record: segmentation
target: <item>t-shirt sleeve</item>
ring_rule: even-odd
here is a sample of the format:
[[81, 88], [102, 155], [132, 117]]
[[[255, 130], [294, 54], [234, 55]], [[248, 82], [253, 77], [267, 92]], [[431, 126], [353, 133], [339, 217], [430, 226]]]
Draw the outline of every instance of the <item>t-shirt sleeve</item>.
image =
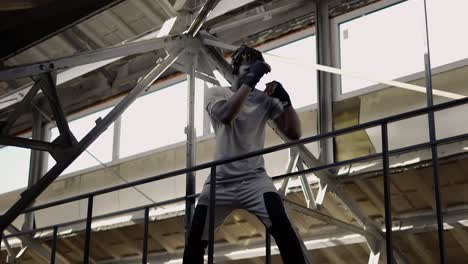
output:
[[212, 113], [213, 106], [222, 101], [227, 101], [228, 99], [226, 94], [223, 88], [221, 87], [214, 87], [207, 90], [205, 106], [205, 109], [210, 116], [215, 119], [219, 121], [219, 118], [215, 115]]
[[270, 96], [269, 101], [269, 106], [268, 113], [269, 119], [273, 120], [277, 118], [284, 110], [282, 103], [276, 98], [271, 98]]

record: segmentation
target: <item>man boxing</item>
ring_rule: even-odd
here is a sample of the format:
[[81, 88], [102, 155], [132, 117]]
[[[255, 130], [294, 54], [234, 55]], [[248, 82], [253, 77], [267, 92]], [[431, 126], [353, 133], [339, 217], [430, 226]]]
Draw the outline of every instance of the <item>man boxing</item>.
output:
[[[264, 148], [265, 134], [265, 128], [268, 120], [273, 120], [279, 129], [290, 139], [299, 139], [301, 135], [301, 127], [299, 118], [292, 106], [288, 93], [278, 81], [267, 83], [265, 91], [256, 90], [256, 86], [260, 79], [271, 70], [258, 50], [243, 45], [232, 54], [232, 72], [235, 77], [231, 87], [215, 87], [208, 90], [207, 102], [205, 106], [210, 118], [216, 137], [215, 160], [222, 159], [240, 155]], [[268, 229], [278, 245], [284, 263], [296, 264], [309, 263], [304, 246], [294, 229], [289, 219], [281, 198], [264, 168], [264, 160], [262, 156], [253, 157], [218, 166], [216, 172], [216, 191], [215, 228], [219, 227], [227, 216], [235, 209], [244, 209], [257, 216]], [[183, 264], [202, 264], [208, 238], [209, 178], [206, 182], [196, 207], [185, 250], [183, 260]]]

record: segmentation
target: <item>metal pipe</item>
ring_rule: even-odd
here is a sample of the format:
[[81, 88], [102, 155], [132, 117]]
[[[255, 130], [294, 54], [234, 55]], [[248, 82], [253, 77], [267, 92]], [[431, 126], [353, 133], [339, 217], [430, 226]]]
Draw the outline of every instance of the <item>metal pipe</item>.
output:
[[148, 241], [149, 223], [149, 207], [146, 207], [144, 213], [144, 231], [143, 246], [143, 250], [142, 254], [143, 254], [142, 260], [142, 264], [147, 264], [148, 254]]
[[[319, 134], [332, 131], [333, 129], [333, 100], [332, 77], [331, 73], [324, 71], [317, 71], [317, 89], [318, 107], [317, 122]], [[331, 35], [330, 31], [331, 25], [329, 15], [329, 8], [328, 1], [318, 0], [320, 1], [315, 1], [316, 7], [316, 60], [318, 65], [331, 66]], [[325, 138], [319, 141], [320, 151], [320, 159], [324, 164], [333, 163], [334, 159], [333, 142], [334, 138]]]
[[51, 257], [50, 264], [55, 264], [56, 256], [57, 239], [58, 227], [56, 226], [54, 226], [53, 231], [53, 236], [51, 248]]
[[267, 227], [265, 227], [265, 241], [266, 245], [265, 260], [265, 264], [271, 264], [271, 236]]
[[392, 232], [391, 204], [390, 180], [389, 175], [389, 164], [388, 141], [388, 130], [387, 123], [383, 123], [381, 127], [382, 152], [383, 158], [382, 156], [383, 164], [383, 178], [384, 192], [385, 214], [385, 227], [386, 249], [387, 263], [390, 264], [394, 263], [393, 255]]
[[210, 196], [209, 217], [209, 236], [208, 257], [208, 264], [213, 264], [214, 262], [214, 238], [215, 220], [216, 190], [216, 166], [212, 166], [214, 167], [211, 167], [210, 182]]
[[4, 135], [0, 135], [0, 145], [10, 146], [14, 146], [17, 147], [37, 150], [44, 151], [51, 153], [55, 151], [60, 148], [63, 148], [63, 146], [59, 144], [46, 142], [39, 140], [30, 139], [10, 136]]
[[121, 128], [122, 118], [120, 115], [120, 117], [116, 119], [114, 123], [113, 136], [112, 158], [112, 161], [115, 161], [119, 159], [120, 157], [120, 146]]
[[[186, 168], [192, 168], [195, 163], [196, 144], [195, 117], [195, 89], [196, 81], [195, 79], [196, 69], [198, 62], [198, 58], [197, 54], [190, 53], [190, 57], [192, 57], [192, 61], [190, 69], [190, 74], [188, 75], [189, 83], [188, 82], [187, 96], [188, 100], [187, 105], [187, 125], [185, 133], [186, 133]], [[185, 240], [187, 241], [190, 228], [194, 211], [195, 200], [193, 199], [186, 200], [185, 215]], [[194, 171], [189, 171], [186, 175], [186, 194], [187, 196], [195, 193], [195, 188], [196, 184]]]
[[[439, 172], [439, 165], [437, 149], [437, 145], [431, 143], [432, 164], [432, 169], [434, 185], [435, 199], [437, 222], [438, 229], [439, 251], [440, 263], [445, 264], [445, 252], [443, 228], [443, 217], [441, 205], [441, 200]], [[427, 106], [432, 108], [433, 104], [432, 77], [431, 61], [430, 58], [429, 33], [428, 27], [427, 6], [427, 2], [428, 1], [424, 0], [425, 37], [426, 44], [426, 48], [424, 58], [425, 64], [426, 84]], [[436, 132], [435, 127], [434, 112], [428, 112], [429, 136], [430, 142], [433, 143], [436, 139]]]
[[[40, 178], [42, 174], [42, 168], [44, 156], [41, 152], [36, 150], [32, 150], [30, 154], [30, 163], [28, 179], [28, 187], [34, 185]], [[32, 112], [33, 123], [32, 128], [32, 139], [45, 141], [42, 117], [36, 109], [33, 109]], [[34, 216], [33, 212], [24, 215], [24, 221], [22, 229], [33, 229]]]
[[88, 199], [87, 216], [86, 224], [85, 239], [83, 262], [84, 264], [88, 264], [89, 262], [90, 247], [91, 239], [91, 230], [92, 218], [93, 204], [94, 196], [90, 196]]
[[210, 13], [218, 3], [221, 0], [207, 0], [199, 12], [190, 26], [188, 30], [188, 34], [194, 37], [198, 32]]

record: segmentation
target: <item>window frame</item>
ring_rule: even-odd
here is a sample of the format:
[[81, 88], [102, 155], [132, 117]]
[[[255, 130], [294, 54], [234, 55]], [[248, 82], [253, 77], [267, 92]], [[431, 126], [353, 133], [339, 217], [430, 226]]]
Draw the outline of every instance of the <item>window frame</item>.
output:
[[[363, 7], [342, 15], [330, 19], [331, 26], [332, 50], [332, 63], [339, 69], [341, 69], [341, 54], [340, 31], [340, 26], [341, 24], [361, 17], [367, 15], [378, 12], [385, 9], [402, 3], [409, 0], [384, 0]], [[342, 93], [341, 75], [333, 74], [333, 92], [334, 96], [333, 101], [342, 101], [354, 97], [377, 91], [390, 87], [390, 86], [383, 84], [376, 84], [361, 88], [352, 92]], [[418, 79], [421, 74], [424, 76], [424, 71], [415, 73], [395, 79], [396, 81], [406, 82]]]

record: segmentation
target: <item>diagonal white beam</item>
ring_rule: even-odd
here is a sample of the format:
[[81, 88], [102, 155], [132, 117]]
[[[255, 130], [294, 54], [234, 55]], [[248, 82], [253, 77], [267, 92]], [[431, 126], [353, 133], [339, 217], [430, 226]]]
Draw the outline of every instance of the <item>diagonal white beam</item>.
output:
[[204, 4], [199, 12], [195, 18], [187, 31], [188, 34], [193, 37], [196, 35], [204, 23], [207, 19], [207, 18], [219, 2], [221, 0], [207, 0], [205, 4]]
[[174, 7], [175, 10], [178, 11], [182, 10], [185, 5], [187, 1], [188, 0], [176, 0], [176, 2], [175, 2], [173, 7]]
[[[407, 83], [391, 80], [387, 80], [380, 78], [376, 76], [372, 76], [350, 70], [345, 70], [333, 67], [301, 61], [300, 59], [296, 58], [287, 58], [267, 52], [262, 52], [265, 56], [273, 58], [289, 63], [306, 67], [312, 70], [316, 70], [355, 78], [374, 82], [387, 85], [404, 89], [423, 93], [427, 92], [426, 88], [422, 86]], [[203, 37], [202, 42], [206, 45], [217, 47], [229, 50], [235, 50], [238, 46]], [[452, 99], [461, 99], [466, 97], [466, 96], [450, 92], [440, 90], [436, 89], [433, 89], [433, 94], [435, 95]]]
[[[45, 261], [49, 261], [50, 259], [50, 255], [51, 251], [50, 247], [42, 243], [41, 242], [27, 236], [23, 236], [19, 237], [17, 237], [21, 242], [24, 248], [26, 245], [29, 249], [34, 251], [39, 257]], [[58, 252], [56, 252], [56, 263], [67, 264], [71, 264], [71, 262], [61, 254]], [[6, 229], [11, 233], [17, 233], [21, 231], [15, 227], [11, 225]]]

